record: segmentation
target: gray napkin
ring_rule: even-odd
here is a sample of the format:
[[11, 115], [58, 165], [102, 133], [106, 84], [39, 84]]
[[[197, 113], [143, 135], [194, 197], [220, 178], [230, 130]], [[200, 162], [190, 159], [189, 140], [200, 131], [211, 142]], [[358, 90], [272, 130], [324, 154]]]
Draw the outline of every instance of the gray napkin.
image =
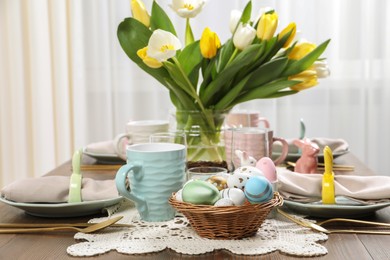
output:
[[[350, 198], [351, 200], [358, 201], [364, 204], [370, 204], [390, 201], [390, 176], [363, 176], [341, 175], [335, 175], [335, 195]], [[322, 174], [305, 174], [292, 172], [283, 168], [278, 168], [278, 179], [279, 183], [278, 190], [284, 198], [300, 202], [312, 202], [321, 200]]]
[[[64, 203], [68, 201], [69, 186], [70, 180], [70, 176], [46, 176], [42, 177], [22, 179], [9, 184], [1, 190], [1, 197], [11, 201], [22, 203]], [[81, 192], [83, 201], [90, 201], [110, 199], [118, 197], [118, 194], [114, 180], [96, 180], [89, 178], [83, 178]]]

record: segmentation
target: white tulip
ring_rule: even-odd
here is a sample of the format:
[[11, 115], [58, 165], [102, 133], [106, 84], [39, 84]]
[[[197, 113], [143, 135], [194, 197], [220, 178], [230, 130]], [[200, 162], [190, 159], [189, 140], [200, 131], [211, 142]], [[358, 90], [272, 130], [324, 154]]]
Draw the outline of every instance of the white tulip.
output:
[[233, 10], [231, 11], [230, 20], [230, 30], [232, 34], [233, 34], [237, 26], [237, 25], [239, 22], [242, 15], [242, 12], [239, 10]]
[[199, 14], [202, 9], [205, 2], [204, 0], [173, 0], [171, 5], [170, 6], [178, 15], [184, 18], [192, 18]]
[[160, 62], [166, 61], [170, 58], [174, 57], [176, 54], [176, 50], [181, 49], [182, 46], [178, 38], [170, 32], [158, 29], [153, 32], [150, 38], [148, 43], [147, 56], [151, 57], [155, 59]]
[[256, 30], [248, 24], [242, 25], [244, 24], [240, 23], [233, 37], [233, 41], [234, 45], [237, 49], [242, 50], [249, 46], [253, 41], [256, 35]]
[[330, 70], [328, 66], [326, 61], [316, 61], [315, 63], [314, 61], [313, 67], [317, 74], [317, 77], [320, 78], [325, 78], [329, 76], [330, 74]]

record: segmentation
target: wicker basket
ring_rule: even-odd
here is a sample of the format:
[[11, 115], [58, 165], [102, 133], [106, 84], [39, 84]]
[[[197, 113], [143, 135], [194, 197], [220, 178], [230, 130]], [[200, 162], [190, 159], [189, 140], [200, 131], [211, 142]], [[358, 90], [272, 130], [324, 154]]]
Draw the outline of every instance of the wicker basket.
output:
[[187, 217], [193, 229], [202, 237], [213, 239], [239, 239], [255, 235], [270, 211], [275, 207], [283, 205], [283, 199], [276, 191], [274, 194], [274, 198], [265, 203], [255, 204], [246, 203], [241, 206], [223, 206], [219, 207], [207, 205], [197, 205], [179, 201], [175, 199], [175, 194], [169, 199], [169, 203], [176, 209]]

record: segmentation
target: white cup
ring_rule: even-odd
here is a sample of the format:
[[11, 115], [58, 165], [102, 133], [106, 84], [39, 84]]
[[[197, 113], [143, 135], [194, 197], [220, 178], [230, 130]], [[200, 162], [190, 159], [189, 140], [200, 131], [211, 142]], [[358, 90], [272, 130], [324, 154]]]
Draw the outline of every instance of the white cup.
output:
[[140, 120], [138, 121], [131, 121], [126, 124], [126, 132], [116, 136], [113, 142], [114, 148], [117, 154], [121, 157], [125, 159], [126, 157], [126, 146], [130, 144], [148, 143], [151, 135], [156, 133], [163, 132], [167, 132], [169, 128], [169, 122], [166, 120]]

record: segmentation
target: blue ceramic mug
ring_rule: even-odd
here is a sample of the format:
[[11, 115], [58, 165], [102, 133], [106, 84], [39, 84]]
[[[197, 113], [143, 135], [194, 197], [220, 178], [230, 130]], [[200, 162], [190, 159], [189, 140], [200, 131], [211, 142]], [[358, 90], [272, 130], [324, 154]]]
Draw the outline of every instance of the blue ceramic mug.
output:
[[[138, 211], [142, 220], [149, 221], [163, 221], [173, 219], [176, 212], [169, 203], [168, 200], [172, 193], [181, 189], [186, 179], [185, 169], [186, 167], [186, 148], [184, 145], [171, 143], [142, 143], [128, 146], [126, 150], [127, 160], [127, 164], [121, 167], [116, 174], [116, 186], [119, 192], [122, 196], [135, 202]], [[130, 191], [126, 187], [126, 180], [128, 179], [130, 183]]]

